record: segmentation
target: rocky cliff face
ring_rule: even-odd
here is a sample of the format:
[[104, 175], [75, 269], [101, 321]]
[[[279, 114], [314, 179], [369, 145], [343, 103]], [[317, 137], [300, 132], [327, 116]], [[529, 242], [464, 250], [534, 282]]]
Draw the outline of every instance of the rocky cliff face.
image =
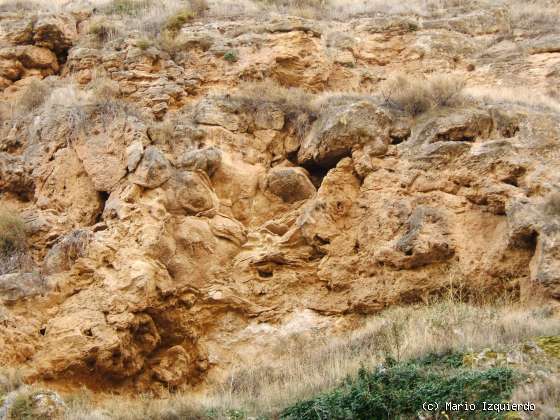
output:
[[[560, 35], [514, 26], [509, 7], [439, 9], [430, 14], [358, 16], [341, 22], [280, 16], [268, 18], [200, 18], [181, 26], [174, 39], [178, 46], [173, 52], [133, 31], [95, 43], [97, 11], [55, 13], [5, 12], [0, 15], [0, 83], [2, 107], [0, 134], [0, 203], [16, 209], [27, 225], [33, 265], [0, 275], [0, 365], [22, 366], [27, 377], [60, 385], [145, 391], [195, 386], [238, 365], [266, 358], [266, 349], [294, 332], [350, 330], [361, 315], [374, 313], [391, 305], [428, 300], [452, 288], [468, 296], [490, 297], [507, 290], [527, 300], [538, 294], [553, 301], [560, 299], [560, 105], [547, 95], [560, 83]], [[394, 102], [385, 82], [402, 71], [422, 81], [446, 74], [466, 81], [462, 97], [410, 112]], [[529, 86], [530, 97], [516, 89]]]

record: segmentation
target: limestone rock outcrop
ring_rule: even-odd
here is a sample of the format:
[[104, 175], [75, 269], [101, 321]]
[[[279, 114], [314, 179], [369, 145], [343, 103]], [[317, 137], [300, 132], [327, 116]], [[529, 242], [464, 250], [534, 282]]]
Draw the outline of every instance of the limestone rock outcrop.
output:
[[[560, 64], [555, 35], [537, 36], [535, 28], [514, 28], [507, 7], [479, 10], [466, 4], [460, 8], [430, 10], [424, 15], [365, 14], [336, 22], [282, 16], [266, 19], [254, 17], [195, 19], [179, 28], [171, 40], [154, 36], [147, 24], [123, 33], [123, 17], [105, 16], [111, 35], [97, 41], [93, 25], [101, 12], [39, 14], [35, 20], [23, 13], [0, 12], [0, 207], [14, 209], [27, 229], [26, 255], [34, 264], [22, 271], [6, 268], [0, 278], [0, 365], [21, 367], [27, 380], [43, 381], [56, 389], [108, 389], [120, 393], [163, 392], [192, 389], [223, 378], [239, 364], [257, 364], [282, 337], [351, 328], [364, 316], [394, 305], [422, 302], [447, 293], [451, 283], [468, 296], [512, 294], [526, 301], [538, 296], [557, 306], [560, 299], [560, 123], [560, 108], [554, 96], [543, 96], [560, 83]], [[428, 101], [417, 115], [393, 106], [382, 86], [391, 75], [404, 72], [426, 82], [434, 75], [463, 78], [466, 89], [455, 101], [436, 101], [414, 91], [408, 99]], [[531, 98], [507, 91], [507, 87], [530, 86]], [[44, 90], [28, 91], [37, 82]]]

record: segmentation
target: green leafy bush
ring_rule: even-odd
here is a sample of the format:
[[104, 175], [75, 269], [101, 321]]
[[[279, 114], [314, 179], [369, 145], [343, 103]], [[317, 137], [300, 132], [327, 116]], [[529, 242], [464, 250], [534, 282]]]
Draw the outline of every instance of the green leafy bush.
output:
[[224, 54], [224, 59], [229, 62], [237, 62], [238, 60], [238, 56], [236, 51], [232, 50], [227, 52]]
[[[284, 410], [280, 417], [284, 419], [378, 419], [415, 418], [418, 412], [422, 411], [423, 402], [438, 402], [440, 407], [445, 407], [446, 401], [479, 403], [483, 401], [497, 403], [508, 399], [518, 378], [510, 368], [494, 368], [483, 371], [472, 370], [462, 367], [461, 355], [453, 354], [444, 357], [432, 355], [420, 360], [399, 364], [389, 361], [388, 366], [371, 371], [361, 368], [356, 378], [349, 378], [337, 388], [307, 401], [302, 401]], [[460, 413], [462, 418], [496, 418], [497, 413], [477, 411]]]

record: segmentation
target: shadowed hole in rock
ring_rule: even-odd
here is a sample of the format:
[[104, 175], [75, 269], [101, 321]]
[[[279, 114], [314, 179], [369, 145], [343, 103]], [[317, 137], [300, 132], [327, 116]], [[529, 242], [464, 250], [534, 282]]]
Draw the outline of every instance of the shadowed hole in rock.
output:
[[39, 331], [39, 333], [41, 336], [45, 336], [46, 334], [46, 327], [42, 327]]
[[[331, 169], [335, 167], [338, 162], [338, 160], [335, 164], [329, 167], [323, 167], [318, 165], [312, 164], [306, 164], [302, 166], [308, 171], [310, 180], [316, 189], [319, 189], [325, 176], [326, 176]], [[297, 165], [297, 155], [289, 160], [293, 163]]]
[[514, 177], [509, 177], [502, 180], [502, 182], [506, 184], [511, 185], [515, 187], [519, 187], [518, 182], [518, 180]]
[[102, 220], [103, 213], [105, 208], [105, 205], [110, 195], [108, 192], [102, 191], [98, 191], [98, 196], [102, 204], [101, 207], [99, 214], [96, 217], [94, 225], [95, 224], [100, 223]]
[[314, 241], [315, 241], [320, 245], [326, 245], [330, 244], [330, 240], [328, 239], [323, 238], [318, 235], [315, 235], [314, 237]]
[[96, 365], [96, 359], [93, 357], [89, 357], [85, 359], [85, 363], [88, 369], [94, 369]]
[[529, 235], [524, 236], [520, 238], [519, 237], [518, 243], [517, 243], [519, 247], [526, 249], [531, 250], [533, 256], [536, 251], [537, 244], [538, 234], [537, 232], [533, 232]]
[[268, 267], [263, 267], [261, 268], [257, 268], [257, 272], [260, 278], [269, 278], [273, 277], [273, 272], [272, 268]]

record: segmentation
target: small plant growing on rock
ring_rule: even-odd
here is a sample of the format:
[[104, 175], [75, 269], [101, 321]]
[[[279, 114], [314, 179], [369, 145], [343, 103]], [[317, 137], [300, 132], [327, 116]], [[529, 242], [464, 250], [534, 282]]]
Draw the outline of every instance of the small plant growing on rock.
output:
[[151, 47], [152, 45], [152, 44], [149, 40], [145, 39], [141, 39], [136, 42], [136, 48], [137, 46], [140, 50], [144, 51]]
[[224, 59], [229, 62], [232, 63], [237, 62], [238, 60], [238, 55], [236, 51], [232, 50], [230, 50], [224, 54]]
[[195, 13], [189, 8], [184, 8], [176, 13], [169, 17], [165, 25], [165, 30], [173, 34], [177, 34], [184, 25], [190, 21], [195, 18]]
[[37, 79], [33, 79], [31, 82], [19, 96], [15, 105], [15, 115], [24, 115], [36, 110], [46, 102], [51, 92], [51, 88], [47, 82]]
[[313, 18], [326, 12], [332, 9], [333, 7], [331, 0], [258, 0], [265, 8], [274, 8], [282, 10], [292, 14], [301, 16], [307, 18]]
[[4, 368], [0, 370], [0, 396], [6, 394], [15, 390], [24, 384], [22, 374], [20, 370], [12, 368]]
[[427, 79], [411, 78], [403, 75], [399, 75], [389, 80], [388, 80], [382, 88], [382, 93], [385, 105], [396, 110], [403, 112], [412, 116], [416, 116], [426, 112], [433, 108], [446, 106], [450, 106], [457, 102], [464, 87], [464, 81], [460, 79], [445, 75], [441, 76], [433, 76]]
[[0, 210], [0, 254], [8, 255], [16, 252], [26, 250], [26, 229], [23, 220], [14, 212], [5, 208]]
[[26, 239], [27, 233], [23, 220], [11, 210], [4, 208], [0, 210], [0, 275], [13, 272], [29, 269], [33, 264], [32, 260], [28, 252]]
[[153, 5], [153, 0], [114, 0], [107, 5], [106, 5], [102, 11], [107, 14], [133, 15], [137, 15], [143, 11], [144, 11]]
[[93, 40], [100, 44], [106, 42], [118, 34], [118, 30], [116, 26], [104, 18], [99, 18], [91, 21], [87, 29], [87, 34], [92, 36]]
[[107, 77], [97, 77], [88, 84], [91, 89], [93, 96], [102, 102], [118, 98], [120, 95], [120, 88], [118, 82], [112, 80]]

